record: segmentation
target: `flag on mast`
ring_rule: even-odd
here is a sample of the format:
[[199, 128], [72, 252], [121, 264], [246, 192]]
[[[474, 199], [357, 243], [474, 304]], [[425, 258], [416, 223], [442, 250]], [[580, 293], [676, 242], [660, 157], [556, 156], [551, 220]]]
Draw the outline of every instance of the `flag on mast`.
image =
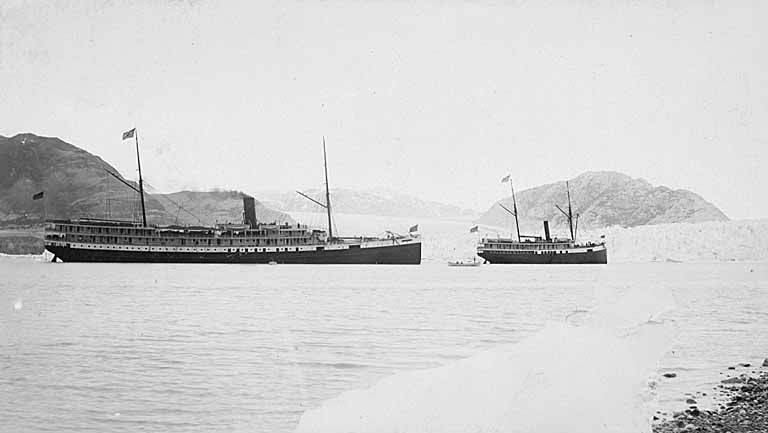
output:
[[415, 225], [411, 227], [410, 226], [409, 233], [417, 232], [418, 230], [418, 224]]
[[130, 130], [123, 133], [122, 136], [122, 140], [125, 140], [129, 138], [133, 138], [135, 134], [136, 128], [134, 128]]
[[479, 232], [478, 231], [479, 228], [478, 225], [474, 225], [476, 226], [471, 227], [469, 231], [471, 233]]
[[37, 193], [32, 196], [32, 200], [38, 200], [43, 198], [44, 196], [44, 191], [42, 191]]
[[505, 183], [510, 181], [510, 179], [511, 175], [510, 174], [506, 175], [506, 176], [502, 178], [501, 183]]

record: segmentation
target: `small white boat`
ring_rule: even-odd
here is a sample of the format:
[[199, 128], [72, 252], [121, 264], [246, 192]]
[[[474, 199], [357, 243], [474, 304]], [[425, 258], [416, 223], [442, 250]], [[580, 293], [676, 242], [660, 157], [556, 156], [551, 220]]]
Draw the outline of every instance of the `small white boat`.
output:
[[275, 261], [269, 261], [268, 264], [271, 265], [276, 265], [279, 264]]
[[457, 267], [474, 267], [479, 266], [483, 263], [474, 259], [471, 261], [466, 261], [462, 260], [450, 261], [448, 262], [448, 266]]

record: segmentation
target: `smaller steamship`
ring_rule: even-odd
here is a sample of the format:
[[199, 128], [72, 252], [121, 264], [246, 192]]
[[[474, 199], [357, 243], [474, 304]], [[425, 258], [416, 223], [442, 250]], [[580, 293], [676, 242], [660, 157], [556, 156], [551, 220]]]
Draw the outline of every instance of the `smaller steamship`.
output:
[[221, 224], [213, 226], [159, 226], [147, 224], [137, 134], [135, 128], [123, 134], [123, 139], [135, 138], [139, 173], [138, 189], [113, 173], [109, 173], [138, 193], [141, 199], [142, 222], [89, 219], [46, 220], [45, 235], [45, 248], [54, 255], [53, 261], [78, 262], [210, 263], [347, 264], [421, 264], [421, 239], [418, 233], [418, 225], [413, 226], [405, 236], [390, 232], [384, 237], [339, 237], [333, 235], [325, 142], [323, 138], [323, 149], [325, 176], [325, 204], [299, 193], [324, 208], [328, 218], [328, 232], [300, 224], [259, 223], [256, 218], [254, 197], [243, 196], [243, 224]]
[[592, 242], [582, 243], [576, 243], [576, 237], [578, 214], [574, 217], [572, 209], [568, 181], [566, 187], [568, 199], [568, 207], [567, 212], [556, 205], [557, 209], [567, 218], [571, 238], [563, 239], [550, 236], [549, 223], [544, 221], [544, 237], [538, 236], [521, 235], [520, 233], [515, 193], [508, 175], [501, 182], [509, 182], [512, 191], [513, 207], [512, 211], [499, 202], [499, 204], [504, 210], [514, 216], [517, 238], [482, 238], [477, 245], [477, 255], [489, 263], [516, 264], [607, 264], [607, 251], [605, 242], [596, 243]]

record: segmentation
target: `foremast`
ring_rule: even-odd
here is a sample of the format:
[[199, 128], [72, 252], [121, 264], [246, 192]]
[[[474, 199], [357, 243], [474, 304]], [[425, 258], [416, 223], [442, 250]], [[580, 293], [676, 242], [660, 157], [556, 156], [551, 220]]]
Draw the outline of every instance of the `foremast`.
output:
[[513, 210], [510, 210], [500, 202], [497, 204], [501, 207], [506, 211], [514, 216], [515, 220], [515, 225], [517, 234], [518, 242], [521, 242], [521, 238], [519, 226], [518, 213], [514, 188], [511, 179], [511, 175], [506, 175], [502, 180], [502, 184], [507, 182], [510, 184], [511, 192], [513, 200]]
[[[138, 135], [137, 128], [134, 128], [128, 131], [127, 131], [122, 134], [122, 141], [130, 138], [134, 138], [136, 147], [137, 163], [139, 178], [139, 187], [138, 191], [140, 195], [142, 215], [142, 226], [147, 227], [144, 192], [139, 149]], [[107, 170], [107, 172], [122, 181], [119, 177]], [[128, 185], [134, 190], [136, 189], [126, 183]]]
[[138, 136], [138, 132], [135, 130], [134, 135], [136, 147], [137, 158], [137, 162], [139, 178], [139, 186], [141, 203], [142, 215], [142, 219], [143, 227], [147, 227], [146, 213], [145, 208], [145, 201], [143, 184], [143, 180], [141, 168], [139, 149]]

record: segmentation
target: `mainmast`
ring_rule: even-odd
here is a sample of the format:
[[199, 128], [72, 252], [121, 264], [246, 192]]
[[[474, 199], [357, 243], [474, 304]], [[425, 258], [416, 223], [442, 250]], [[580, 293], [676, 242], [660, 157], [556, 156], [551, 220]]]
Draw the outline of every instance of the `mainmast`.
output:
[[570, 194], [569, 187], [569, 183], [570, 182], [566, 181], [567, 194], [568, 200], [568, 218], [571, 237], [572, 240], [575, 241], [572, 210]]
[[324, 167], [325, 176], [326, 196], [326, 208], [327, 212], [328, 224], [329, 242], [333, 240], [332, 222], [331, 215], [331, 207], [329, 187], [328, 177], [327, 160], [325, 139], [323, 135], [323, 145]]
[[[568, 203], [568, 212], [564, 211], [559, 205], [555, 204], [556, 208], [567, 218], [569, 224], [569, 228], [572, 241], [576, 242], [575, 241], [575, 233], [574, 229], [572, 208], [570, 194], [569, 186], [569, 182], [566, 180], [566, 184]], [[578, 219], [578, 213], [577, 216]]]
[[513, 185], [511, 179], [510, 181], [510, 185], [512, 194], [513, 202], [513, 209], [515, 220], [518, 242], [521, 242], [520, 230], [519, 227], [518, 212], [516, 204], [516, 199]]

